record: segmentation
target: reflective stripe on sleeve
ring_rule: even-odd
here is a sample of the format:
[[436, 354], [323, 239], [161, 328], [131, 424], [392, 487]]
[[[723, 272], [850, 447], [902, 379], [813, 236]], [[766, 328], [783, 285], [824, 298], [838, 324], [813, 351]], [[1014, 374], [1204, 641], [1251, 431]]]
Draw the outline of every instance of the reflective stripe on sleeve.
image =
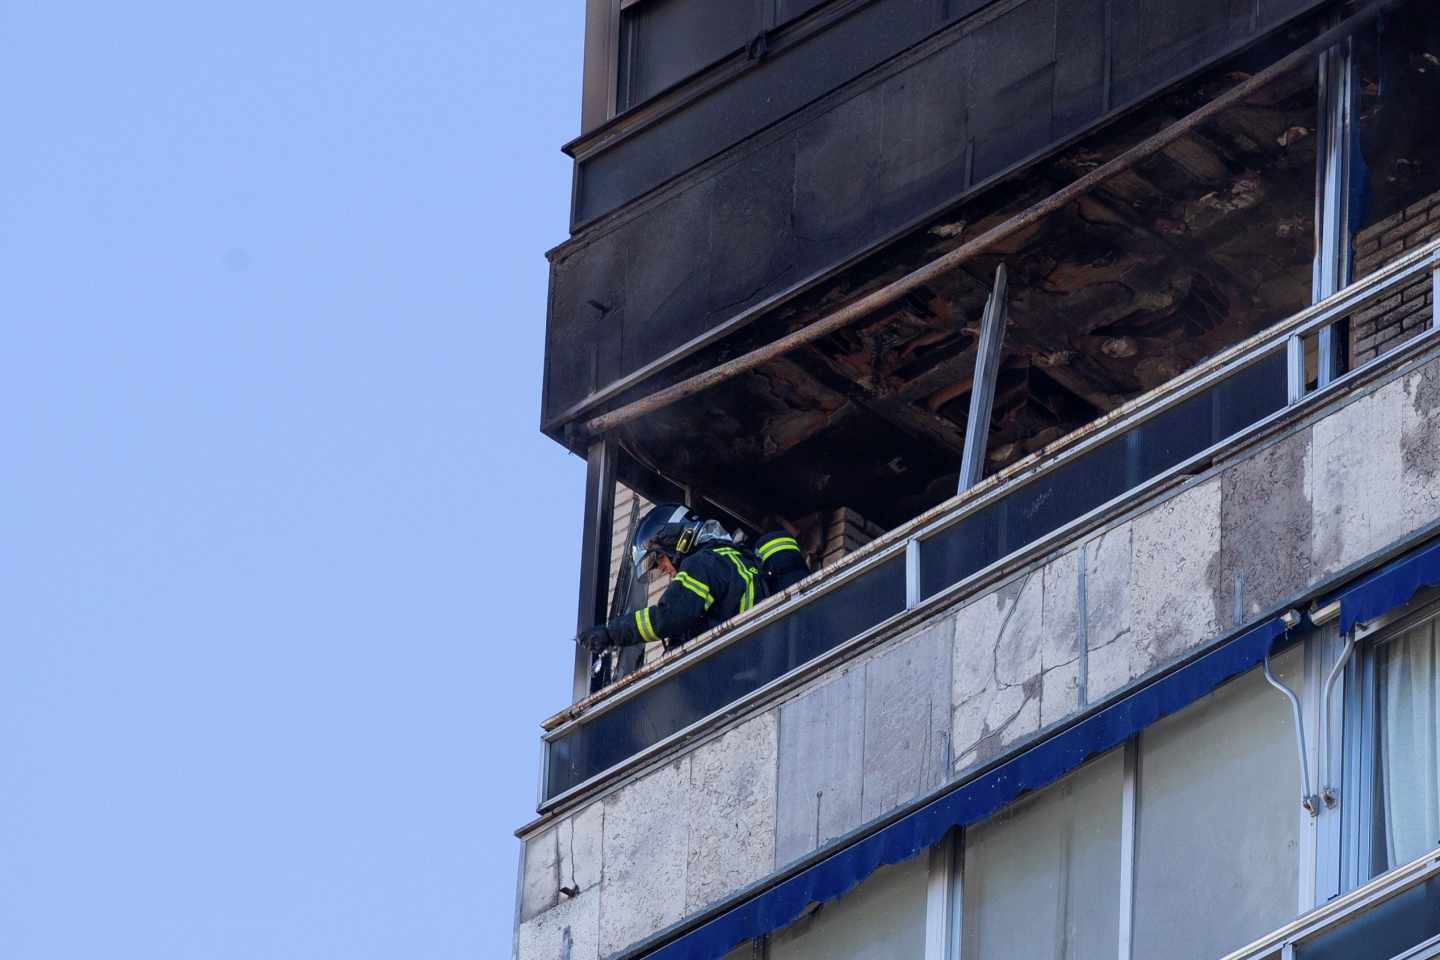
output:
[[646, 606], [635, 613], [636, 626], [641, 638], [647, 642], [658, 642], [660, 638], [654, 629], [650, 617], [650, 607]]
[[682, 571], [676, 574], [675, 582], [699, 596], [704, 601], [704, 607], [707, 611], [714, 604], [714, 599], [709, 587], [703, 582]]
[[765, 560], [776, 553], [788, 550], [800, 551], [797, 541], [792, 537], [778, 537], [760, 544], [757, 551], [757, 555], [761, 560]]

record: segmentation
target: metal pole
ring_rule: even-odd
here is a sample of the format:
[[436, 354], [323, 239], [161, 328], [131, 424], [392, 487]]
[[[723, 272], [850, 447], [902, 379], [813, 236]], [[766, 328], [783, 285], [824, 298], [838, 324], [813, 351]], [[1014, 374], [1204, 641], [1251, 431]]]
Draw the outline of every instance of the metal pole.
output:
[[1304, 398], [1306, 383], [1304, 373], [1304, 349], [1303, 338], [1297, 334], [1289, 337], [1286, 342], [1287, 364], [1287, 403], [1293, 404]]
[[1005, 267], [1002, 263], [997, 269], [994, 285], [983, 314], [967, 423], [962, 461], [957, 493], [962, 493], [982, 480], [998, 368], [1008, 312], [1007, 290], [1008, 284]]
[[[588, 452], [581, 554], [577, 635], [606, 619], [615, 485], [615, 470], [618, 446], [613, 439], [603, 439], [592, 444]], [[577, 702], [590, 694], [591, 659], [588, 651], [576, 645], [573, 696]]]
[[[1316, 215], [1317, 249], [1312, 285], [1312, 302], [1320, 302], [1342, 289], [1350, 282], [1351, 269], [1349, 192], [1353, 143], [1353, 41], [1349, 37], [1321, 53], [1318, 59], [1318, 119]], [[1326, 387], [1339, 372], [1335, 325], [1328, 325], [1319, 330], [1317, 348], [1317, 389]]]
[[1272, 672], [1270, 653], [1267, 649], [1263, 663], [1265, 681], [1284, 695], [1291, 705], [1292, 718], [1296, 731], [1301, 780], [1300, 803], [1303, 809], [1313, 817], [1319, 814], [1318, 798], [1311, 793], [1311, 783], [1308, 767], [1308, 751], [1305, 743], [1303, 719], [1298, 698], [1292, 690], [1276, 678]]
[[811, 343], [869, 315], [942, 276], [1077, 199], [1111, 177], [1125, 171], [1183, 137], [1224, 110], [1246, 99], [1274, 80], [1310, 62], [1317, 53], [1341, 41], [1371, 19], [1402, 0], [1380, 0], [1161, 131], [1129, 149], [1026, 210], [930, 262], [784, 337], [604, 414], [592, 418], [579, 425], [580, 440], [601, 435], [635, 419], [664, 408], [757, 367], [796, 348]]
[[1440, 253], [1437, 253], [1434, 259], [1435, 270], [1432, 274], [1432, 290], [1431, 295], [1432, 317], [1431, 328], [1440, 329]]

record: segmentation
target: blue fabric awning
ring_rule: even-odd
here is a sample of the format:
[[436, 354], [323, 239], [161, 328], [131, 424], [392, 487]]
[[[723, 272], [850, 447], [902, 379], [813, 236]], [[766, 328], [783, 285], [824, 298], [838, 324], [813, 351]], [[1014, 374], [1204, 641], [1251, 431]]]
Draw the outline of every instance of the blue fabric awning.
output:
[[1409, 602], [1420, 589], [1440, 585], [1440, 541], [1419, 548], [1363, 577], [1358, 581], [1323, 599], [1321, 603], [1327, 605], [1337, 598], [1341, 604], [1339, 628], [1342, 634], [1348, 633], [1356, 624], [1368, 622]]
[[647, 954], [647, 960], [704, 960], [718, 958], [745, 941], [787, 926], [800, 917], [810, 903], [831, 901], [845, 894], [882, 866], [899, 863], [940, 842], [949, 830], [982, 821], [1026, 792], [1048, 786], [1086, 760], [1119, 745], [1159, 719], [1180, 710], [1225, 682], [1261, 663], [1278, 638], [1286, 634], [1278, 618], [1255, 627], [1195, 661], [1143, 687], [1122, 700], [1072, 725], [1005, 763], [959, 786], [915, 811]]

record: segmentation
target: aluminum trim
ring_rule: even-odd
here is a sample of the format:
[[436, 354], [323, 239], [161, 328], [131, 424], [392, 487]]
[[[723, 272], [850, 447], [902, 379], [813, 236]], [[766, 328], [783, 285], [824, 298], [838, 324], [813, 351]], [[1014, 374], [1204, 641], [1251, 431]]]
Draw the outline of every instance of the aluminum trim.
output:
[[1440, 955], [1440, 935], [1436, 935], [1390, 959], [1393, 960], [1430, 960]]
[[1133, 952], [1134, 895], [1135, 864], [1137, 849], [1139, 771], [1139, 738], [1132, 738], [1124, 744], [1122, 792], [1118, 935], [1117, 936], [1118, 960], [1130, 960]]

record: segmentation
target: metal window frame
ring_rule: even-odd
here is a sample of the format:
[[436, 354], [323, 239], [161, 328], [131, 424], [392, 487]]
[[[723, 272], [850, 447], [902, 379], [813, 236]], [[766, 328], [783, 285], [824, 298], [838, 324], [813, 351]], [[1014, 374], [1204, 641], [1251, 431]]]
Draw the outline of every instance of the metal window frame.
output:
[[[1354, 136], [1354, 37], [1348, 37], [1319, 56], [1317, 68], [1318, 119], [1317, 126], [1316, 217], [1317, 247], [1312, 280], [1312, 301], [1321, 301], [1349, 284], [1352, 272], [1350, 194]], [[1332, 326], [1320, 330], [1318, 347], [1317, 384], [1323, 388], [1339, 372], [1334, 338], [1336, 332]], [[1332, 14], [1333, 23], [1339, 23], [1339, 10]]]
[[957, 828], [949, 833], [943, 841], [930, 849], [928, 868], [925, 951], [923, 960], [960, 960], [961, 928], [963, 921], [963, 883], [964, 829]]
[[1140, 768], [1139, 735], [1124, 743], [1122, 793], [1120, 867], [1120, 881], [1118, 905], [1117, 954], [1118, 960], [1131, 960], [1133, 953], [1135, 881], [1138, 847]]

